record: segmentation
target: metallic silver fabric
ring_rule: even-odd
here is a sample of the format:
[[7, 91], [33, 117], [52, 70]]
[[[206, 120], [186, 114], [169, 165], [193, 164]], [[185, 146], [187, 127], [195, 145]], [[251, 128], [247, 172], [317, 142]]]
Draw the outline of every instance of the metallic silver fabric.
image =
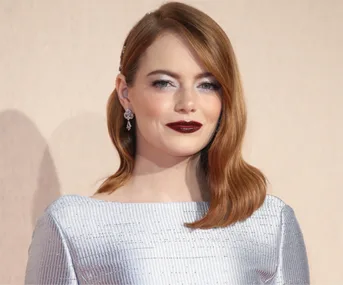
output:
[[193, 230], [184, 227], [183, 223], [194, 221], [202, 216], [210, 205], [206, 202], [124, 203], [103, 201], [77, 195], [67, 195], [59, 198], [49, 205], [37, 223], [28, 252], [29, 256], [26, 271], [25, 284], [70, 284], [161, 285], [205, 285], [228, 284], [232, 285], [261, 284], [310, 284], [309, 269], [304, 239], [293, 209], [276, 196], [268, 195], [262, 206], [248, 219], [228, 227], [204, 230], [199, 229]]

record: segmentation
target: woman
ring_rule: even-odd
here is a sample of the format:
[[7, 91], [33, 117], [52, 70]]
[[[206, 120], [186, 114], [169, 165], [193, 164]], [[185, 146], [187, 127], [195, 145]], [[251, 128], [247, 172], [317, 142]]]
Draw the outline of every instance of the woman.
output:
[[133, 28], [125, 41], [115, 88], [109, 99], [107, 112], [109, 134], [120, 156], [120, 169], [104, 182], [93, 197], [67, 195], [59, 198], [48, 207], [38, 222], [33, 235], [26, 272], [26, 283], [43, 284], [160, 284], [309, 284], [309, 271], [305, 246], [301, 230], [292, 208], [275, 196], [266, 195], [266, 179], [260, 171], [244, 161], [241, 152], [246, 123], [246, 115], [240, 78], [234, 53], [229, 40], [223, 30], [206, 14], [185, 4], [170, 2], [143, 17]]

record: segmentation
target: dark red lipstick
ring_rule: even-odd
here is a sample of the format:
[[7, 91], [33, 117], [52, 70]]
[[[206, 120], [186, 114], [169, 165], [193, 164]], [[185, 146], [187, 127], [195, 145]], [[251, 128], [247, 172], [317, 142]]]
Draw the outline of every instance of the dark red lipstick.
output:
[[170, 127], [172, 129], [181, 133], [192, 133], [198, 131], [202, 126], [202, 124], [198, 122], [194, 121], [188, 121], [190, 122], [182, 121], [176, 121], [178, 122], [174, 122], [166, 124], [166, 126]]

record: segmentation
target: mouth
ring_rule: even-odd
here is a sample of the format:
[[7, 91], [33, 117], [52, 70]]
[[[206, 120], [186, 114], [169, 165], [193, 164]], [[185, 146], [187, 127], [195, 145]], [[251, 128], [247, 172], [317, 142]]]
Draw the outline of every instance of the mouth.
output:
[[174, 122], [166, 124], [168, 127], [178, 132], [183, 133], [192, 133], [198, 131], [202, 126], [202, 124], [198, 122], [194, 121], [187, 122], [185, 121], [176, 121], [178, 122]]

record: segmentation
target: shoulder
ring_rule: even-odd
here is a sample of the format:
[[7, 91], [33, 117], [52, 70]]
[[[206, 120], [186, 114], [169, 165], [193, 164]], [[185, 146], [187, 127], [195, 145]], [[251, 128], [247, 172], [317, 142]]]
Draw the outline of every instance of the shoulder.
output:
[[267, 194], [265, 199], [259, 210], [270, 210], [274, 212], [280, 212], [287, 204], [285, 201], [280, 198], [276, 196], [271, 194]]
[[275, 220], [275, 223], [277, 220], [279, 224], [282, 220], [282, 216], [286, 214], [290, 215], [294, 215], [294, 211], [292, 207], [292, 206], [287, 203], [282, 199], [277, 196], [269, 194], [267, 194], [263, 204], [254, 212], [253, 216], [256, 217], [260, 218], [262, 217]]
[[54, 216], [55, 215], [61, 213], [59, 212], [67, 211], [81, 205], [83, 197], [78, 195], [63, 195], [53, 201], [45, 208], [44, 213], [46, 213]]
[[87, 212], [87, 202], [89, 198], [84, 196], [74, 195], [63, 195], [56, 199], [47, 206], [41, 216], [40, 216], [39, 220], [49, 219], [58, 224], [65, 224], [65, 222], [71, 221], [77, 217], [83, 215], [81, 214]]
[[266, 203], [271, 204], [282, 208], [282, 207], [286, 205], [286, 202], [277, 196], [276, 195], [268, 194], [266, 196], [265, 202], [268, 202]]
[[297, 222], [292, 207], [280, 198], [274, 195], [267, 194], [263, 203], [250, 217], [243, 221], [237, 224], [239, 230], [247, 232], [254, 235], [247, 235], [247, 239], [253, 240], [259, 244], [261, 241], [266, 242], [266, 239], [269, 240], [270, 244], [277, 248], [281, 236], [285, 229], [295, 228], [297, 226]]
[[267, 194], [263, 205], [260, 207], [266, 207], [266, 208], [275, 210], [279, 212], [280, 212], [284, 209], [292, 209], [292, 208], [288, 203], [277, 196], [271, 194]]
[[277, 205], [276, 208], [278, 209], [277, 211], [279, 218], [280, 225], [285, 226], [292, 226], [300, 228], [299, 223], [299, 222], [297, 217], [295, 211], [292, 206], [288, 204], [284, 201], [278, 197], [273, 195], [268, 195], [269, 202], [267, 202], [271, 205]]

